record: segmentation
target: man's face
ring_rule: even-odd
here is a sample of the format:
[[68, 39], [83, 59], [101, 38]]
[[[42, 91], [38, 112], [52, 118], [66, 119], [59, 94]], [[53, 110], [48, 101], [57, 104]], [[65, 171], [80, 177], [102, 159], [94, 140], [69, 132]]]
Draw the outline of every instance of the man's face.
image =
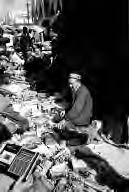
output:
[[73, 78], [69, 78], [69, 81], [70, 87], [75, 88], [77, 88], [75, 87], [79, 84], [78, 83], [77, 79]]

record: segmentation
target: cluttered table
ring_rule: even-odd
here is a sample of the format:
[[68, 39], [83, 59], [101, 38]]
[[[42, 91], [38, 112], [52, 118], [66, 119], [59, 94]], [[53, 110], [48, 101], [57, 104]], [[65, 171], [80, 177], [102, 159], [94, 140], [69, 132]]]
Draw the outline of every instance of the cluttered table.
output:
[[[100, 185], [96, 180], [96, 171], [92, 168], [90, 168], [86, 162], [78, 159], [72, 154], [70, 149], [66, 146], [66, 142], [64, 141], [59, 144], [53, 137], [50, 137], [50, 133], [53, 133], [53, 124], [52, 119], [55, 114], [63, 111], [63, 109], [54, 102], [54, 97], [49, 97], [44, 93], [38, 93], [35, 91], [31, 90], [29, 85], [26, 81], [24, 75], [25, 72], [21, 67], [20, 70], [13, 70], [13, 76], [12, 74], [12, 70], [10, 71], [11, 75], [10, 84], [5, 86], [1, 87], [1, 90], [11, 92], [10, 100], [14, 110], [29, 121], [29, 130], [25, 132], [21, 135], [17, 134], [13, 134], [13, 136], [10, 140], [6, 142], [1, 145], [0, 152], [7, 143], [14, 144], [18, 145], [35, 152], [39, 153], [39, 157], [40, 161], [36, 165], [32, 178], [34, 174], [33, 182], [35, 182], [35, 177], [41, 182], [48, 191], [62, 192], [67, 191], [71, 191], [80, 192], [85, 191], [89, 192], [100, 191], [113, 191], [108, 186]], [[114, 162], [108, 158], [110, 155], [106, 156], [105, 149], [111, 153], [109, 145], [105, 143], [102, 143], [97, 145], [93, 144], [87, 145], [92, 151], [98, 155], [103, 156], [108, 159], [112, 166]], [[0, 184], [1, 188], [0, 192], [8, 191], [9, 186], [13, 183], [13, 179], [5, 175], [1, 174], [0, 180]], [[18, 126], [16, 122], [1, 115], [0, 120], [8, 127], [13, 128]], [[117, 166], [119, 173], [124, 174], [129, 178], [129, 171], [127, 168], [129, 163], [126, 160], [126, 165], [124, 162], [124, 166], [125, 173], [122, 172], [121, 164], [118, 162]], [[124, 153], [122, 154], [128, 153], [127, 156], [129, 156], [129, 152], [122, 149], [119, 154]], [[33, 188], [32, 192], [40, 192], [40, 187], [38, 188]], [[117, 157], [118, 150], [114, 153]], [[124, 161], [124, 155], [123, 158]]]

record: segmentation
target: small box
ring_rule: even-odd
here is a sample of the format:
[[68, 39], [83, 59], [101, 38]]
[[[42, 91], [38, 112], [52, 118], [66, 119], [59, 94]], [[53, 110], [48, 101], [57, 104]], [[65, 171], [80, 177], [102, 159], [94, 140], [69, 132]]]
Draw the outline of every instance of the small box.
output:
[[15, 179], [16, 180], [20, 177], [24, 175], [24, 179], [26, 180], [29, 177], [33, 170], [36, 164], [38, 159], [39, 159], [39, 154], [17, 145], [7, 144], [6, 145], [0, 155], [0, 172], [4, 173], [4, 174], [9, 176]]

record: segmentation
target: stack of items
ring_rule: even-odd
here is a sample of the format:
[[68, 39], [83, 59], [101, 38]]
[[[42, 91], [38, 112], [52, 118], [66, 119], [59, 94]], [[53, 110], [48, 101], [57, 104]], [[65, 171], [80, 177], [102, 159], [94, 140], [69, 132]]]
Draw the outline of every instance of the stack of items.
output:
[[[5, 88], [15, 93], [11, 98], [12, 105], [15, 111], [25, 118], [28, 119], [29, 123], [30, 130], [25, 132], [21, 135], [14, 134], [10, 142], [19, 145], [36, 152], [40, 153], [40, 162], [37, 166], [34, 175], [42, 181], [50, 191], [61, 192], [68, 191], [75, 192], [79, 191], [80, 192], [85, 191], [90, 192], [104, 191], [102, 192], [112, 191], [108, 187], [102, 186], [97, 183], [95, 179], [97, 173], [93, 170], [89, 169], [88, 165], [84, 161], [80, 160], [80, 161], [75, 158], [67, 147], [65, 143], [58, 144], [56, 139], [54, 138], [53, 129], [53, 124], [51, 120], [56, 113], [64, 113], [63, 109], [59, 106], [54, 103], [54, 97], [46, 97], [46, 93], [39, 93], [30, 90], [30, 86], [26, 83], [24, 78], [24, 74], [22, 70], [21, 71], [13, 70], [13, 77], [11, 80], [11, 84]], [[11, 121], [6, 120], [6, 125], [9, 126], [9, 125], [14, 126]]]
[[[30, 90], [30, 88], [29, 84], [25, 82], [23, 77], [24, 77], [23, 73], [18, 72], [15, 70], [13, 70], [13, 78], [11, 78], [11, 82], [10, 84], [3, 87], [5, 89], [12, 92], [13, 96], [10, 97], [11, 103], [15, 112], [18, 112], [22, 117], [26, 118], [29, 122], [29, 126], [33, 132], [34, 129], [35, 131], [35, 132], [40, 138], [41, 136], [41, 134], [47, 131], [51, 132], [51, 128], [53, 127], [53, 124], [51, 120], [55, 114], [62, 111], [61, 107], [55, 104], [54, 99], [54, 97], [45, 97], [47, 96], [43, 93], [38, 93], [35, 91]], [[13, 126], [11, 121], [8, 121], [4, 119], [4, 123], [8, 126]], [[19, 78], [17, 74], [21, 74], [19, 76]]]
[[48, 188], [56, 192], [61, 192], [68, 191], [75, 192], [79, 191], [80, 192], [84, 191], [91, 192], [98, 192], [96, 191], [104, 192], [111, 191], [108, 187], [99, 185], [95, 180], [96, 172], [93, 170], [89, 169], [87, 165], [84, 161], [80, 160], [78, 160], [70, 154], [70, 152], [67, 148], [67, 147], [59, 146], [61, 147], [57, 147], [55, 151], [53, 149], [53, 152], [50, 146], [49, 150], [52, 152], [48, 155], [47, 153], [41, 155], [40, 163], [37, 167], [34, 174], [37, 174], [44, 183], [44, 179], [48, 184], [47, 188]]

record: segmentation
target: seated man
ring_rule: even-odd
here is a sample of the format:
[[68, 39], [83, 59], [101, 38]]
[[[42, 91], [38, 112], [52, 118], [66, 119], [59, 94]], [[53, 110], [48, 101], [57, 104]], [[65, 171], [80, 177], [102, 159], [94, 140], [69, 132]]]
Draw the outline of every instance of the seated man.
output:
[[[60, 123], [57, 125], [62, 128], [63, 127], [65, 127], [65, 130], [61, 130], [61, 133], [64, 139], [69, 139], [74, 137], [74, 142], [76, 145], [78, 141], [75, 139], [78, 137], [80, 137], [81, 141], [81, 143], [86, 143], [88, 139], [88, 135], [86, 132], [86, 128], [89, 124], [90, 123], [90, 119], [92, 116], [92, 109], [93, 105], [92, 98], [89, 91], [85, 86], [81, 84], [81, 76], [77, 74], [70, 74], [69, 79], [70, 86], [72, 91], [72, 101], [70, 105], [67, 105], [68, 107], [66, 108], [66, 103], [68, 103], [63, 101], [63, 107], [64, 107], [66, 112], [65, 117], [55, 117], [53, 121], [57, 123], [60, 121]], [[65, 119], [65, 121], [61, 121], [63, 119]], [[64, 104], [65, 102], [65, 106]], [[83, 128], [83, 132], [82, 130]]]
[[66, 118], [70, 120], [74, 125], [79, 126], [87, 126], [90, 122], [90, 118], [92, 117], [92, 113], [93, 103], [91, 95], [89, 91], [81, 82], [81, 76], [73, 73], [74, 74], [70, 74], [69, 79], [69, 83], [73, 93], [73, 104], [71, 108], [68, 113], [67, 112]]

